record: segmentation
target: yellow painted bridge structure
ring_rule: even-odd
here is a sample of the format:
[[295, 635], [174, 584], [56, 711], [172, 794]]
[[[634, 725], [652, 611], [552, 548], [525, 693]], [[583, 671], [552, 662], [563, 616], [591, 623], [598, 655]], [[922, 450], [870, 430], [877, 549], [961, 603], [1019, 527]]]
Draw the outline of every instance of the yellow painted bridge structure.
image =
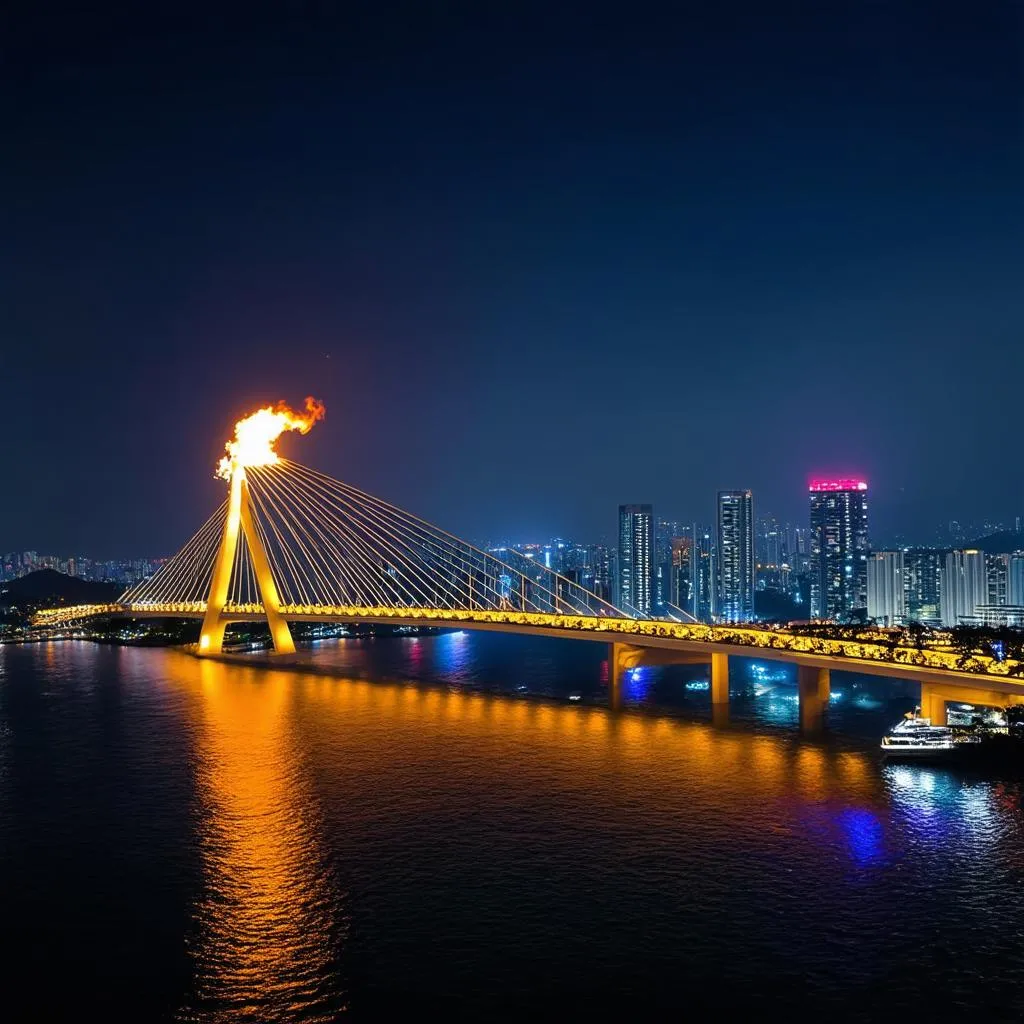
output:
[[832, 669], [919, 681], [922, 713], [942, 723], [948, 701], [1004, 706], [1024, 702], [1024, 662], [953, 649], [947, 635], [935, 634], [916, 644], [899, 631], [837, 627], [808, 630], [703, 623], [643, 616], [633, 609], [616, 607], [566, 577], [509, 548], [498, 555], [484, 551], [384, 501], [294, 462], [279, 458], [269, 465], [233, 468], [227, 499], [185, 546], [152, 577], [127, 590], [114, 604], [70, 606], [39, 611], [34, 620], [38, 626], [58, 627], [98, 616], [200, 619], [199, 655], [221, 655], [227, 627], [236, 622], [266, 622], [277, 654], [295, 653], [289, 622], [333, 622], [471, 629], [566, 638], [610, 644], [610, 681], [614, 700], [625, 672], [642, 664], [709, 663], [712, 705], [720, 710], [728, 706], [729, 655], [791, 662], [797, 666], [802, 721], [812, 725], [828, 702]]

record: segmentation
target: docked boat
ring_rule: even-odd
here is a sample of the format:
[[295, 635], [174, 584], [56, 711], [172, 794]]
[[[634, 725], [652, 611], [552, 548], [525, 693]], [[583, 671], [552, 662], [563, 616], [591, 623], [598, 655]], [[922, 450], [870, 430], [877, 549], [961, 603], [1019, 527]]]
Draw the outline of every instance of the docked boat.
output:
[[882, 740], [881, 751], [890, 758], [939, 759], [950, 756], [956, 750], [957, 746], [953, 731], [950, 727], [933, 725], [929, 718], [920, 717], [919, 709], [915, 709], [898, 722]]

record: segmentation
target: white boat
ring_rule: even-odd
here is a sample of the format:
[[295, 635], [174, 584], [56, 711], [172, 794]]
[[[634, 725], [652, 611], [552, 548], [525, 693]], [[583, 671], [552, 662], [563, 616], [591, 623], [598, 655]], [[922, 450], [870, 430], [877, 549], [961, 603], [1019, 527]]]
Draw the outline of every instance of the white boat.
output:
[[918, 708], [899, 721], [882, 740], [881, 749], [884, 754], [890, 757], [927, 759], [949, 756], [956, 748], [953, 730], [947, 726], [934, 726], [929, 718], [920, 717]]

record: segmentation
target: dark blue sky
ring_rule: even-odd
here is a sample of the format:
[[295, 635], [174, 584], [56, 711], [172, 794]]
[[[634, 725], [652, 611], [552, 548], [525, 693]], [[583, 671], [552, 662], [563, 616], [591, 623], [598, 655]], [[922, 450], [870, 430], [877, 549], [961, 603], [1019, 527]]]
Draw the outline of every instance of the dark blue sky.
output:
[[653, 501], [658, 513], [709, 520], [717, 487], [753, 487], [758, 512], [804, 519], [806, 478], [813, 472], [862, 473], [871, 480], [873, 532], [930, 532], [939, 519], [1024, 514], [1021, 447], [1024, 356], [1024, 11], [1018, 3], [866, 2], [818, 4], [279, 4], [215, 11], [159, 3], [135, 14], [29, 5], [3, 29], [5, 118], [0, 351], [5, 498], [0, 504], [0, 547], [116, 554], [171, 552], [202, 522], [223, 491], [211, 471], [235, 418], [257, 403], [313, 393], [327, 402], [326, 422], [283, 447], [288, 454], [468, 536], [612, 535], [619, 501]]

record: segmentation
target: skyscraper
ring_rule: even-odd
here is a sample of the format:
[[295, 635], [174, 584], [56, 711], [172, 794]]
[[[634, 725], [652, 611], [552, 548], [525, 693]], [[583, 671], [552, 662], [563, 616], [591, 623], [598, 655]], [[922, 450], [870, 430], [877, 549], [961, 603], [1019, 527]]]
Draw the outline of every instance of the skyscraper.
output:
[[658, 518], [655, 525], [654, 552], [652, 579], [652, 609], [656, 615], [662, 616], [667, 613], [669, 603], [676, 604], [672, 597], [673, 587], [672, 546], [674, 539], [682, 533], [678, 521]]
[[970, 549], [947, 552], [941, 583], [941, 608], [942, 624], [949, 627], [959, 625], [963, 618], [974, 616], [978, 606], [987, 604], [988, 588], [985, 553], [979, 550]]
[[1009, 558], [1007, 596], [1008, 604], [1016, 606], [1024, 606], [1024, 552], [1015, 552]]
[[693, 598], [692, 594], [693, 578], [694, 544], [692, 536], [674, 536], [671, 542], [670, 603], [692, 613]]
[[786, 544], [784, 531], [779, 525], [775, 517], [767, 516], [759, 519], [757, 526], [755, 553], [757, 562], [762, 565], [776, 568], [782, 565], [786, 554]]
[[881, 551], [871, 553], [867, 563], [867, 615], [883, 626], [902, 625], [906, 617], [906, 587], [904, 551]]
[[867, 514], [867, 483], [862, 480], [845, 479], [827, 480], [815, 479], [809, 484], [811, 543], [811, 617], [839, 620], [846, 618], [855, 610], [867, 608], [867, 558], [869, 548]]
[[748, 622], [754, 619], [754, 584], [755, 580], [754, 531], [752, 492], [748, 490], [733, 490], [718, 492], [717, 511], [717, 539], [719, 598], [717, 616], [721, 622]]
[[903, 552], [906, 577], [906, 610], [907, 620], [933, 626], [941, 625], [941, 580], [945, 559], [944, 551], [932, 548], [909, 548]]
[[617, 602], [620, 607], [650, 615], [652, 608], [653, 530], [654, 523], [652, 506], [648, 504], [619, 505], [619, 531], [617, 589]]
[[987, 554], [986, 559], [987, 591], [987, 604], [994, 606], [1002, 606], [1008, 604], [1009, 567], [1011, 555], [1007, 554]]

